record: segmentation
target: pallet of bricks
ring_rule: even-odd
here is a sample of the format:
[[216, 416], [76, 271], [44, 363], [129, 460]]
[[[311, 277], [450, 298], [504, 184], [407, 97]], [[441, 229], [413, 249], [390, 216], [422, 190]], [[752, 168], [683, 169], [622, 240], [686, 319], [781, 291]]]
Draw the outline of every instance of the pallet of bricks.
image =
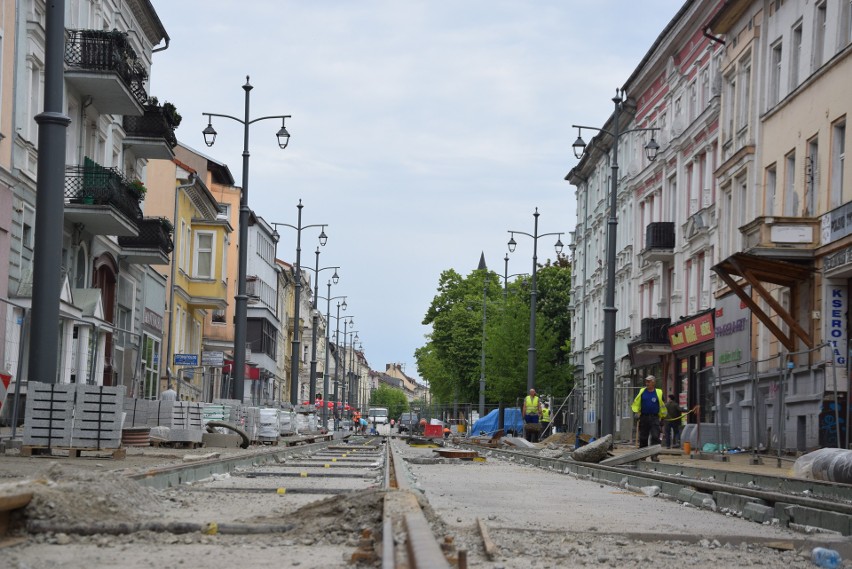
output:
[[151, 409], [148, 420], [152, 430], [152, 442], [178, 447], [189, 447], [193, 448], [201, 446], [204, 431], [203, 412], [203, 404], [194, 402], [165, 400], [167, 401], [150, 401]]
[[121, 446], [124, 388], [77, 384], [52, 384], [29, 382], [23, 442], [21, 456], [41, 454], [53, 455], [55, 450], [67, 452], [69, 457], [79, 457], [83, 451], [108, 452], [116, 459], [124, 459], [126, 450]]

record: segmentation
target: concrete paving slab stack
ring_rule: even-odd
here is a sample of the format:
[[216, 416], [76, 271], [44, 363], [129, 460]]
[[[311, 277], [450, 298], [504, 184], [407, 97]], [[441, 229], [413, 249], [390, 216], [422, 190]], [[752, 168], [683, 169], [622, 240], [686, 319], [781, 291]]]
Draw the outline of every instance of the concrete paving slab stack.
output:
[[259, 431], [258, 435], [261, 440], [265, 442], [272, 440], [277, 440], [280, 432], [280, 410], [275, 408], [259, 408]]
[[69, 447], [71, 442], [73, 423], [73, 410], [76, 393], [76, 386], [68, 384], [49, 384], [30, 381], [27, 386], [28, 390], [23, 440], [24, 446], [57, 447]]
[[124, 396], [124, 388], [79, 384], [52, 384], [29, 382], [28, 387], [27, 409], [23, 445], [33, 447], [93, 449], [115, 449], [120, 447]]
[[77, 384], [71, 445], [73, 448], [88, 449], [115, 449], [120, 447], [124, 396], [125, 389], [122, 385], [117, 387]]
[[260, 422], [260, 408], [256, 407], [243, 407], [242, 411], [244, 418], [244, 427], [243, 427], [251, 442], [256, 442], [259, 440]]
[[201, 443], [204, 431], [203, 416], [203, 403], [180, 401], [173, 401], [174, 407], [173, 406], [172, 422], [169, 433], [169, 441], [174, 442]]
[[152, 405], [154, 401], [142, 399], [130, 398], [124, 398], [123, 408], [125, 413], [124, 428], [139, 427], [149, 427], [149, 418], [152, 411]]

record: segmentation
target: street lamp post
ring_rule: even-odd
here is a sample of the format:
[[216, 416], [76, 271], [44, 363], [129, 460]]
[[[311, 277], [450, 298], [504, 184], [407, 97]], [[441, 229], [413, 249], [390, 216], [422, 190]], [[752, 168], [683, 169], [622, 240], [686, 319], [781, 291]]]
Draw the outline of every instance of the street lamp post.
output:
[[651, 140], [644, 147], [649, 161], [655, 161], [659, 147], [652, 135], [659, 128], [636, 128], [620, 131], [620, 115], [626, 101], [624, 90], [618, 88], [612, 100], [614, 104], [613, 131], [580, 125], [571, 125], [578, 130], [578, 137], [572, 146], [575, 155], [579, 160], [585, 154], [586, 145], [581, 136], [581, 131], [585, 129], [595, 131], [609, 135], [613, 141], [612, 148], [609, 213], [607, 228], [607, 280], [605, 294], [604, 319], [604, 345], [603, 349], [604, 369], [601, 418], [601, 436], [614, 433], [615, 428], [614, 405], [615, 375], [615, 323], [617, 309], [615, 305], [616, 244], [617, 218], [618, 143], [621, 135], [636, 132], [652, 132]]
[[[315, 276], [314, 281], [314, 291], [312, 307], [312, 340], [310, 372], [309, 401], [314, 401], [316, 394], [316, 375], [317, 361], [316, 357], [317, 341], [317, 331], [319, 315], [317, 306], [318, 298], [318, 287], [319, 273], [324, 270], [333, 269], [335, 271], [332, 277], [332, 281], [336, 284], [340, 281], [337, 271], [341, 266], [332, 266], [320, 268], [319, 263], [320, 250], [318, 246], [315, 253], [316, 257], [314, 272]], [[327, 397], [327, 390], [322, 394]], [[330, 283], [329, 284], [329, 295], [330, 293]]]
[[484, 256], [484, 252], [482, 252], [478, 267], [478, 270], [483, 272], [483, 290], [482, 313], [482, 329], [481, 364], [479, 390], [479, 417], [485, 417], [485, 373], [486, 357], [485, 353], [486, 335], [486, 328], [487, 316], [486, 311], [487, 307], [486, 303], [487, 297], [488, 270]]
[[[353, 315], [344, 316], [344, 337], [342, 359], [343, 357], [342, 376], [340, 383], [340, 399], [344, 406], [348, 403], [346, 398], [347, 392], [346, 388], [347, 386], [347, 368], [346, 363], [347, 351], [346, 347], [347, 341], [347, 327], [354, 325]], [[335, 371], [335, 376], [336, 388], [337, 386], [338, 377], [337, 370], [337, 365]], [[345, 411], [345, 406], [343, 410]]]
[[521, 276], [529, 276], [529, 273], [524, 273], [508, 274], [508, 267], [509, 257], [507, 252], [504, 258], [505, 265], [504, 268], [504, 274], [501, 276], [504, 282], [503, 286], [504, 294], [504, 302], [508, 297], [508, 279], [512, 277]]
[[277, 226], [285, 226], [296, 230], [297, 234], [296, 262], [294, 267], [295, 283], [294, 330], [291, 353], [291, 380], [290, 401], [292, 405], [297, 405], [299, 400], [298, 388], [299, 374], [300, 326], [299, 322], [300, 318], [301, 270], [301, 233], [303, 229], [320, 227], [321, 231], [319, 238], [320, 245], [324, 247], [328, 239], [324, 229], [328, 224], [302, 225], [302, 213], [303, 205], [300, 198], [298, 205], [297, 226], [285, 223], [270, 223], [274, 226], [273, 236], [277, 241], [280, 237], [277, 231]]
[[276, 115], [250, 119], [250, 92], [253, 88], [249, 81], [249, 76], [246, 76], [246, 83], [242, 87], [245, 92], [244, 101], [244, 119], [228, 115], [213, 113], [201, 113], [208, 118], [208, 125], [203, 131], [205, 143], [210, 148], [215, 142], [217, 133], [212, 125], [212, 117], [219, 117], [234, 120], [244, 126], [244, 144], [242, 156], [242, 182], [239, 219], [238, 266], [237, 293], [235, 297], [234, 360], [232, 371], [235, 398], [242, 402], [244, 395], [244, 384], [247, 326], [247, 304], [246, 283], [248, 240], [248, 228], [250, 213], [248, 202], [249, 178], [249, 128], [251, 124], [268, 119], [282, 119], [282, 126], [276, 134], [279, 147], [283, 150], [288, 145], [290, 136], [284, 124], [289, 115]]
[[514, 238], [514, 234], [524, 235], [533, 239], [532, 278], [531, 282], [530, 303], [530, 335], [528, 356], [527, 390], [533, 389], [535, 385], [536, 357], [536, 304], [537, 290], [536, 286], [537, 282], [537, 242], [540, 237], [553, 236], [557, 236], [557, 241], [555, 244], [555, 250], [557, 255], [561, 254], [564, 246], [561, 241], [562, 232], [538, 234], [538, 219], [540, 215], [536, 207], [534, 214], [534, 230], [533, 234], [526, 233], [521, 231], [508, 231], [511, 235], [508, 244], [509, 252], [514, 252], [517, 244]]
[[[346, 310], [346, 302], [344, 298], [343, 303], [337, 302], [337, 309], [336, 325], [335, 338], [335, 346], [338, 353], [335, 359], [334, 393], [334, 404], [335, 430], [339, 429], [340, 411], [343, 411], [337, 407], [340, 403], [339, 392], [339, 375], [338, 371], [340, 366], [340, 360], [342, 356], [340, 353], [339, 332], [340, 310], [342, 306], [344, 310]], [[346, 317], [344, 317], [344, 331], [346, 326]]]
[[[330, 309], [331, 301], [335, 299], [343, 299], [343, 303], [338, 303], [337, 308], [337, 317], [339, 321], [339, 313], [341, 305], [346, 311], [346, 296], [341, 296], [331, 297], [331, 286], [332, 282], [328, 280], [327, 287], [327, 295], [324, 300], [327, 300], [326, 339], [323, 391], [324, 399], [322, 413], [323, 428], [327, 427], [327, 413], [329, 394], [329, 367], [330, 341]], [[336, 388], [335, 391], [335, 399], [333, 403], [336, 407]]]

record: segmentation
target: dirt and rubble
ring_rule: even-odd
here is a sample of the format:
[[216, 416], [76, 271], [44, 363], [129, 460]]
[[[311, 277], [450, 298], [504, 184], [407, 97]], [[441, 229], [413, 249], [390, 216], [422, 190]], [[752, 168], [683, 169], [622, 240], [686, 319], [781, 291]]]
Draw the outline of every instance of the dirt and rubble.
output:
[[[484, 461], [446, 460], [432, 464], [405, 463], [405, 475], [426, 507], [427, 516], [437, 535], [451, 537], [456, 548], [468, 551], [468, 566], [494, 569], [590, 566], [651, 566], [661, 569], [689, 566], [810, 568], [809, 547], [802, 544], [803, 536], [772, 525], [761, 525], [679, 504], [491, 457], [483, 448]], [[308, 498], [295, 509], [274, 497], [249, 499], [242, 495], [209, 493], [200, 501], [192, 491], [149, 489], [127, 479], [124, 474], [146, 468], [145, 462], [159, 461], [168, 464], [199, 453], [153, 453], [137, 464], [118, 467], [116, 462], [74, 459], [13, 459], [32, 471], [27, 477], [8, 476], [2, 485], [32, 491], [35, 497], [26, 512], [27, 518], [56, 524], [161, 521], [210, 521], [226, 509], [228, 522], [251, 524], [294, 524], [288, 532], [256, 535], [208, 535], [202, 532], [182, 534], [142, 531], [119, 535], [79, 535], [60, 532], [15, 535], [18, 544], [1, 548], [2, 566], [17, 569], [64, 567], [180, 568], [202, 566], [210, 568], [274, 564], [286, 567], [353, 567], [349, 562], [366, 529], [380, 537], [383, 492], [375, 487], [332, 498]], [[493, 560], [486, 557], [476, 520], [485, 524], [498, 550]], [[394, 446], [405, 458], [432, 457], [432, 449], [411, 447], [396, 439]], [[573, 447], [573, 441], [546, 440], [530, 454]], [[7, 457], [0, 460], [0, 471], [16, 470]], [[379, 566], [375, 560], [360, 566]]]

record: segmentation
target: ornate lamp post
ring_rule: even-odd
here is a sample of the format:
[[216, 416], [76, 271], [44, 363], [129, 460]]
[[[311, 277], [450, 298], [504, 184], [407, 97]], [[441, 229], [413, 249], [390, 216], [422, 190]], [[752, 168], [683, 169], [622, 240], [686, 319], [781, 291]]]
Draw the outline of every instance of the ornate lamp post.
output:
[[299, 369], [300, 332], [299, 328], [300, 312], [301, 276], [301, 233], [303, 229], [314, 228], [321, 228], [319, 242], [322, 247], [326, 245], [328, 238], [324, 230], [327, 224], [302, 225], [302, 213], [303, 205], [300, 198], [297, 207], [298, 211], [297, 226], [285, 223], [270, 223], [274, 228], [273, 237], [277, 240], [281, 238], [277, 231], [277, 226], [285, 226], [296, 230], [297, 234], [296, 263], [294, 267], [295, 283], [294, 330], [291, 353], [291, 382], [290, 401], [292, 405], [297, 405], [299, 401], [298, 387]]
[[[332, 282], [328, 280], [327, 287], [327, 296], [323, 298], [327, 301], [326, 336], [326, 343], [323, 386], [324, 403], [321, 416], [323, 427], [327, 427], [327, 413], [329, 394], [329, 360], [331, 339], [330, 336], [330, 320], [331, 316], [330, 311], [331, 301], [337, 299], [342, 299], [344, 302], [337, 304], [337, 308], [338, 330], [339, 330], [339, 314], [341, 306], [345, 312], [347, 306], [345, 300], [347, 296], [341, 296], [331, 297], [331, 286]], [[336, 382], [335, 381], [334, 405], [337, 404]]]
[[530, 303], [530, 335], [528, 356], [527, 390], [533, 389], [535, 385], [536, 357], [536, 304], [537, 290], [536, 285], [537, 281], [536, 277], [537, 273], [537, 242], [540, 237], [553, 236], [557, 236], [557, 240], [555, 244], [555, 250], [557, 255], [561, 254], [564, 246], [561, 241], [562, 232], [538, 234], [538, 217], [540, 215], [536, 207], [534, 214], [534, 231], [532, 234], [519, 231], [508, 231], [511, 235], [508, 244], [508, 248], [510, 253], [515, 251], [517, 244], [514, 238], [514, 234], [524, 235], [533, 239], [532, 278], [531, 282]]
[[203, 131], [205, 144], [209, 147], [214, 145], [217, 134], [212, 125], [212, 117], [219, 117], [233, 120], [243, 125], [244, 131], [244, 140], [242, 170], [242, 182], [239, 219], [239, 243], [237, 293], [235, 297], [234, 360], [232, 373], [234, 388], [234, 397], [243, 402], [247, 325], [247, 304], [246, 283], [248, 240], [248, 229], [250, 210], [248, 203], [249, 177], [249, 126], [257, 122], [270, 119], [281, 119], [282, 125], [276, 134], [279, 146], [282, 150], [288, 146], [290, 135], [285, 126], [285, 121], [291, 115], [276, 115], [250, 119], [250, 92], [253, 88], [247, 75], [246, 84], [242, 87], [245, 92], [244, 105], [244, 119], [228, 115], [213, 113], [201, 113], [208, 118], [208, 125]]
[[592, 130], [609, 135], [613, 141], [612, 147], [609, 214], [607, 236], [607, 280], [605, 293], [603, 362], [604, 368], [601, 416], [601, 436], [615, 433], [615, 418], [614, 414], [616, 314], [615, 299], [616, 249], [617, 213], [618, 146], [621, 135], [637, 132], [651, 132], [652, 136], [649, 142], [644, 147], [649, 161], [655, 161], [659, 148], [652, 134], [659, 128], [635, 128], [622, 131], [620, 127], [620, 116], [626, 101], [624, 90], [618, 88], [612, 100], [614, 104], [613, 131], [604, 129], [579, 125], [571, 125], [578, 130], [578, 137], [572, 146], [575, 156], [579, 159], [585, 155], [586, 145], [581, 136], [582, 129]]
[[[314, 401], [316, 393], [316, 385], [317, 361], [316, 357], [317, 341], [317, 333], [319, 314], [317, 303], [319, 298], [318, 293], [318, 287], [319, 273], [324, 270], [334, 269], [334, 273], [331, 280], [336, 284], [340, 281], [337, 271], [341, 266], [319, 267], [319, 262], [320, 250], [317, 246], [316, 253], [316, 262], [313, 270], [315, 275], [314, 282], [314, 290], [312, 306], [312, 335], [310, 371], [309, 401]], [[327, 395], [327, 391], [324, 391], [324, 395]]]

